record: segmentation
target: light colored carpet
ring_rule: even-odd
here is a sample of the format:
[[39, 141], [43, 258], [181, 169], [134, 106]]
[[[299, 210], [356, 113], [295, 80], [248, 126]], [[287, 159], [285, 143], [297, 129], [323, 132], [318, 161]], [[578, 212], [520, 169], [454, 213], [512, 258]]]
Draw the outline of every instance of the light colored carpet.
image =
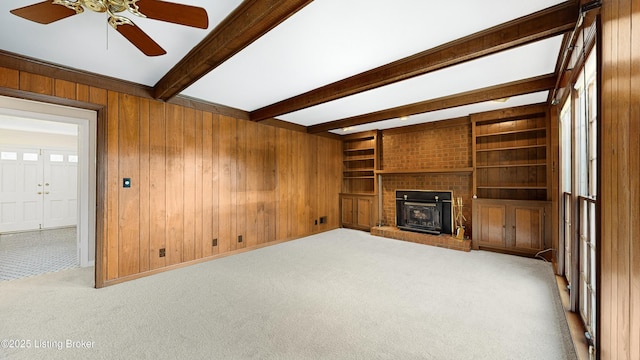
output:
[[[33, 359], [403, 359], [576, 359], [550, 264], [542, 261], [480, 251], [467, 253], [377, 237], [358, 231], [339, 229], [333, 231], [152, 276], [97, 290], [92, 288], [92, 268], [67, 270], [31, 278], [0, 283], [0, 339], [29, 340], [30, 348], [0, 348], [0, 358]], [[92, 349], [67, 348], [68, 342], [91, 342]]]

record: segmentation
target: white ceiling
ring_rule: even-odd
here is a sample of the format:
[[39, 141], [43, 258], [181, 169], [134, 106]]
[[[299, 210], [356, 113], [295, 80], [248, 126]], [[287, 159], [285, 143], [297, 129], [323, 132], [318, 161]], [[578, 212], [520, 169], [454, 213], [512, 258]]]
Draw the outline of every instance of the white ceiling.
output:
[[[183, 95], [248, 111], [257, 109], [347, 77], [563, 2], [556, 0], [532, 0], [528, 1], [492, 0], [427, 1], [419, 0], [315, 0], [294, 15], [182, 92]], [[204, 7], [209, 15], [209, 29], [203, 30], [132, 16], [132, 20], [166, 50], [168, 54], [158, 57], [146, 57], [106, 24], [106, 15], [88, 12], [46, 25], [37, 24], [10, 14], [8, 10], [36, 3], [40, 0], [5, 0], [0, 3], [0, 49], [52, 63], [151, 86], [155, 85], [169, 70], [240, 4], [240, 0], [211, 1], [199, 0], [185, 0], [180, 3]], [[367, 113], [554, 72], [561, 43], [559, 36], [320, 105], [279, 116], [281, 120], [307, 126]], [[490, 102], [416, 115], [405, 121], [396, 119], [354, 127], [346, 132], [339, 128], [336, 133], [346, 133], [378, 128], [387, 128], [462, 116], [476, 112], [546, 101], [547, 92], [511, 98], [505, 103]]]

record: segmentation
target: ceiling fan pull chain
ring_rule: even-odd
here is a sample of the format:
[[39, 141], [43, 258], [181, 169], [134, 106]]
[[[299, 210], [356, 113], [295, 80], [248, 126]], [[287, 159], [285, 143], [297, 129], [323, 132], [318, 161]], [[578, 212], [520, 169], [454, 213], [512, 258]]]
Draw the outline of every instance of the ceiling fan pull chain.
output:
[[67, 0], [53, 0], [51, 4], [61, 5], [73, 10], [78, 14], [84, 12], [84, 9], [79, 2], [74, 2]]

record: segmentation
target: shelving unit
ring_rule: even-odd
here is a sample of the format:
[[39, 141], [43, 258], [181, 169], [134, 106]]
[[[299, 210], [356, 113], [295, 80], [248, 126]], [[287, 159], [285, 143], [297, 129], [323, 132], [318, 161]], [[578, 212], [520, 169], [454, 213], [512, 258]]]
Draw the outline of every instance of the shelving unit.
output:
[[532, 256], [541, 250], [550, 247], [550, 223], [546, 217], [551, 215], [550, 207], [551, 183], [548, 110], [546, 104], [541, 104], [471, 115], [472, 128], [473, 190], [476, 197], [473, 201], [473, 248], [490, 250]]
[[476, 121], [472, 118], [473, 133], [474, 193], [478, 198], [528, 200], [548, 200], [548, 153], [547, 118], [545, 112], [537, 114], [529, 114], [520, 118], [495, 119]]
[[377, 144], [378, 132], [368, 132], [346, 136], [343, 141], [343, 193], [375, 194], [376, 190], [376, 186], [375, 171], [378, 165], [377, 157], [378, 158]]
[[342, 226], [352, 228], [369, 231], [376, 223], [377, 206], [376, 197], [377, 190], [376, 171], [379, 167], [379, 154], [378, 147], [379, 131], [370, 131], [343, 136], [343, 176], [342, 193], [340, 193]]

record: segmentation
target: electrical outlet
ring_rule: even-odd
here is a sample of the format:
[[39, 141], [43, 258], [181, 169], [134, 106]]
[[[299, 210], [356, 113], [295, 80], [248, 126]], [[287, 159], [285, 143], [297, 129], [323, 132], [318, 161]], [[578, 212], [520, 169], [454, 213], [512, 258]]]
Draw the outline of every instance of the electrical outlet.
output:
[[215, 237], [212, 241], [212, 246], [214, 247], [218, 245], [218, 239], [216, 238]]
[[320, 224], [324, 224], [328, 222], [327, 217], [328, 216], [323, 216], [321, 217], [320, 218]]
[[243, 237], [242, 235], [238, 235], [238, 243], [242, 243], [243, 241]]
[[160, 250], [159, 248], [159, 257], [165, 257], [166, 253], [166, 249], [165, 248], [161, 248]]

